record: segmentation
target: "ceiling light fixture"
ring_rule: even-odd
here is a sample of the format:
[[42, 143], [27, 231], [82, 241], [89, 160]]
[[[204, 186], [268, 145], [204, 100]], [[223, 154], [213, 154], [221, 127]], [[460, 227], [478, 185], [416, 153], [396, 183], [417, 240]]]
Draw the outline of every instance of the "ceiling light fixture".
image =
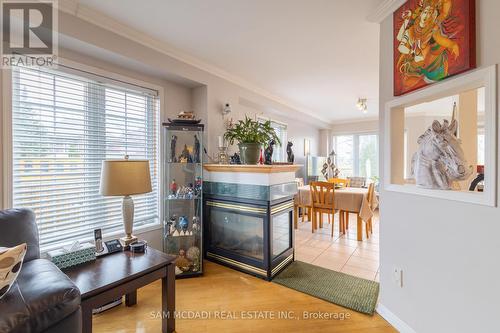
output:
[[358, 100], [356, 104], [356, 107], [361, 111], [366, 114], [367, 112], [367, 99], [365, 98], [358, 98]]

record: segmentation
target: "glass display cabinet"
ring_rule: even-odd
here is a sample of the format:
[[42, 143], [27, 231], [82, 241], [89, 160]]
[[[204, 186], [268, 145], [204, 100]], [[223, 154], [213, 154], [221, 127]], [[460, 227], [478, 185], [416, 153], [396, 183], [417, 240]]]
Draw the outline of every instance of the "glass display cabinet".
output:
[[202, 260], [202, 199], [203, 165], [202, 144], [204, 126], [200, 124], [187, 124], [165, 123], [163, 127], [164, 153], [163, 161], [164, 182], [162, 200], [164, 209], [163, 228], [164, 242], [163, 246], [165, 253], [176, 256], [175, 265], [176, 277], [188, 277], [201, 275], [203, 271]]

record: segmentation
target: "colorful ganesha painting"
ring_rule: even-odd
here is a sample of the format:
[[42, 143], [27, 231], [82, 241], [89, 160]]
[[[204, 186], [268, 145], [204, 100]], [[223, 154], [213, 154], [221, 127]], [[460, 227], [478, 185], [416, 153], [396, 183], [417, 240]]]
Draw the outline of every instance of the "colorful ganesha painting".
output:
[[408, 0], [394, 15], [394, 95], [398, 96], [441, 80], [455, 74], [461, 73], [475, 67], [475, 13], [474, 0]]

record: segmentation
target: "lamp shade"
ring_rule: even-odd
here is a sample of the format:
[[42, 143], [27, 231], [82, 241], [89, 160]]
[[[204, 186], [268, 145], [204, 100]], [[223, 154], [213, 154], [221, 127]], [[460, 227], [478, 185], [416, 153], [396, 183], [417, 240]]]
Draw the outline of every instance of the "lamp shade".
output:
[[152, 191], [150, 175], [149, 160], [126, 160], [106, 160], [102, 162], [102, 166], [100, 184], [100, 194], [106, 196], [121, 196], [147, 193]]

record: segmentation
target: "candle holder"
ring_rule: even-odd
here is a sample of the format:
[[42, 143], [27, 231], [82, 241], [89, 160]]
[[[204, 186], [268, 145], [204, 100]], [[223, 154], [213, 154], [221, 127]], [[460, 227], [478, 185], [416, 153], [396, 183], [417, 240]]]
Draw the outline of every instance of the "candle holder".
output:
[[229, 164], [229, 157], [227, 151], [228, 151], [228, 147], [227, 142], [224, 138], [223, 136], [219, 136], [218, 139], [218, 150], [219, 148], [218, 157], [218, 163], [221, 164]]

